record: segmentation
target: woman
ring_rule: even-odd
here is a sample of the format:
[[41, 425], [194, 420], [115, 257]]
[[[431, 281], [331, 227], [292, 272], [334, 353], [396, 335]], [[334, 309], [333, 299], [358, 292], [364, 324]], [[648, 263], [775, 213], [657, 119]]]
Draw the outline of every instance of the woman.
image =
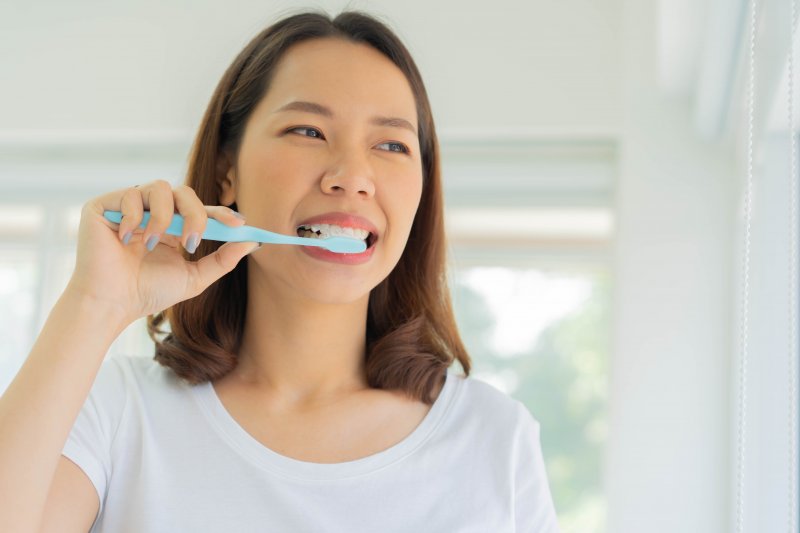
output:
[[[0, 403], [0, 529], [18, 531], [323, 531], [550, 532], [558, 530], [539, 445], [539, 425], [522, 404], [482, 382], [468, 379], [470, 361], [456, 330], [446, 285], [438, 148], [429, 103], [418, 70], [404, 46], [386, 26], [366, 15], [348, 11], [333, 19], [312, 12], [285, 18], [256, 36], [229, 67], [211, 100], [194, 145], [186, 184], [173, 190], [165, 180], [113, 192], [87, 202], [82, 212], [76, 269], [24, 365]], [[347, 256], [296, 246], [198, 241], [210, 217], [233, 227], [246, 223], [285, 234], [349, 231], [368, 242], [367, 252]], [[144, 315], [156, 344], [156, 359], [104, 355], [121, 330]], [[181, 238], [163, 234], [175, 211], [186, 217]], [[122, 210], [124, 217], [119, 226], [104, 220], [104, 210]], [[138, 229], [145, 209], [152, 214], [146, 229]], [[457, 359], [465, 375], [448, 370]]]

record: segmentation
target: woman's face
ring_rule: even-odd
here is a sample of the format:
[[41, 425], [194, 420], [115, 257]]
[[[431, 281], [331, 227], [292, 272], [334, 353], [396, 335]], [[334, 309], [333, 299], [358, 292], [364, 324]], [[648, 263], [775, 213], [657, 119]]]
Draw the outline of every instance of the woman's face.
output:
[[[422, 165], [417, 133], [416, 107], [412, 90], [402, 71], [381, 53], [366, 45], [327, 38], [300, 42], [289, 49], [278, 63], [270, 88], [248, 121], [235, 168], [231, 167], [222, 185], [222, 203], [228, 205], [235, 200], [239, 211], [246, 216], [247, 224], [289, 235], [296, 235], [302, 226], [331, 224], [344, 228], [352, 227], [371, 231], [369, 250], [361, 255], [344, 256], [309, 247], [268, 244], [249, 256], [249, 267], [264, 275], [253, 277], [273, 289], [298, 291], [307, 298], [330, 303], [345, 303], [364, 297], [391, 272], [403, 252], [419, 202], [422, 188]], [[320, 229], [336, 232], [337, 228], [324, 227]]]

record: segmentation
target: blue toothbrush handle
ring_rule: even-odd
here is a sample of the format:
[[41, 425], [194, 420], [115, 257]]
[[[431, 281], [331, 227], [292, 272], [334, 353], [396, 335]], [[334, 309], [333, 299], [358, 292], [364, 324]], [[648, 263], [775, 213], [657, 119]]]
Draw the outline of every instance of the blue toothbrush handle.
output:
[[[367, 249], [366, 243], [362, 240], [346, 237], [330, 237], [323, 239], [308, 238], [284, 235], [249, 226], [230, 227], [209, 217], [201, 239], [228, 242], [245, 242], [249, 241], [299, 245], [325, 248], [338, 253], [360, 253]], [[165, 233], [171, 235], [180, 237], [183, 233], [184, 218], [179, 214], [175, 213]], [[119, 224], [122, 218], [121, 211], [104, 211], [104, 216], [107, 220]], [[150, 219], [150, 213], [145, 211], [139, 227], [145, 229]]]
[[[242, 241], [242, 234], [234, 232], [237, 228], [230, 227], [212, 218], [208, 218], [206, 228], [201, 237], [206, 240], [225, 241]], [[179, 214], [173, 214], [172, 220], [165, 232], [167, 234], [180, 237], [183, 233], [184, 218]], [[104, 217], [111, 222], [120, 223], [122, 218], [121, 212], [117, 211], [104, 211]], [[146, 228], [150, 218], [150, 213], [146, 211], [143, 214], [143, 219], [139, 226], [142, 229]]]

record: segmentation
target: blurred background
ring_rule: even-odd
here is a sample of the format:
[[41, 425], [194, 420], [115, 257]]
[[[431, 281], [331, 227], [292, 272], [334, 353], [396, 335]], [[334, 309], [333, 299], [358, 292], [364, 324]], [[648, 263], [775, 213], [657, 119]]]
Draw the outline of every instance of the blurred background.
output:
[[[381, 16], [407, 43], [426, 81], [442, 146], [451, 283], [458, 321], [474, 360], [474, 376], [523, 401], [541, 424], [542, 448], [559, 521], [564, 532], [662, 533], [730, 531], [741, 500], [748, 531], [784, 531], [790, 501], [789, 450], [790, 385], [797, 379], [789, 370], [790, 149], [787, 62], [791, 39], [789, 0], [758, 2], [754, 118], [747, 117], [750, 5], [743, 0], [456, 0], [260, 2], [250, 0], [72, 1], [0, 0], [0, 393], [11, 381], [73, 270], [79, 209], [91, 196], [159, 178], [182, 183], [190, 144], [211, 93], [228, 64], [252, 37], [277, 17], [307, 6], [335, 14], [348, 7]], [[745, 235], [752, 242], [749, 262], [746, 491], [737, 493], [738, 414]], [[143, 319], [124, 332], [111, 350], [153, 356]], [[744, 225], [748, 138], [754, 145], [752, 226]]]

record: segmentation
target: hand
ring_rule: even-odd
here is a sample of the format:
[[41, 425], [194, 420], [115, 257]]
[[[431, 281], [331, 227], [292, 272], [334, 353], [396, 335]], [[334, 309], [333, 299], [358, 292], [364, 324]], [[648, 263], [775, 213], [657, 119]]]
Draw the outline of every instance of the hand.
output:
[[[179, 302], [197, 296], [215, 281], [233, 269], [243, 257], [255, 249], [258, 242], [229, 242], [222, 245], [218, 250], [195, 262], [186, 260], [179, 247], [187, 248], [191, 233], [203, 234], [209, 216], [229, 226], [237, 227], [246, 223], [229, 208], [222, 206], [204, 206], [192, 188], [183, 185], [173, 189], [169, 181], [158, 180], [144, 185], [115, 191], [90, 200], [82, 208], [78, 239], [76, 266], [67, 288], [121, 313], [130, 323], [144, 316], [158, 312]], [[164, 233], [176, 211], [184, 217], [183, 234], [179, 237]], [[121, 211], [123, 216], [119, 225], [107, 220], [102, 214], [107, 210]], [[150, 211], [150, 219], [145, 229], [139, 228], [145, 210]], [[150, 236], [153, 249], [149, 251], [146, 245]]]

